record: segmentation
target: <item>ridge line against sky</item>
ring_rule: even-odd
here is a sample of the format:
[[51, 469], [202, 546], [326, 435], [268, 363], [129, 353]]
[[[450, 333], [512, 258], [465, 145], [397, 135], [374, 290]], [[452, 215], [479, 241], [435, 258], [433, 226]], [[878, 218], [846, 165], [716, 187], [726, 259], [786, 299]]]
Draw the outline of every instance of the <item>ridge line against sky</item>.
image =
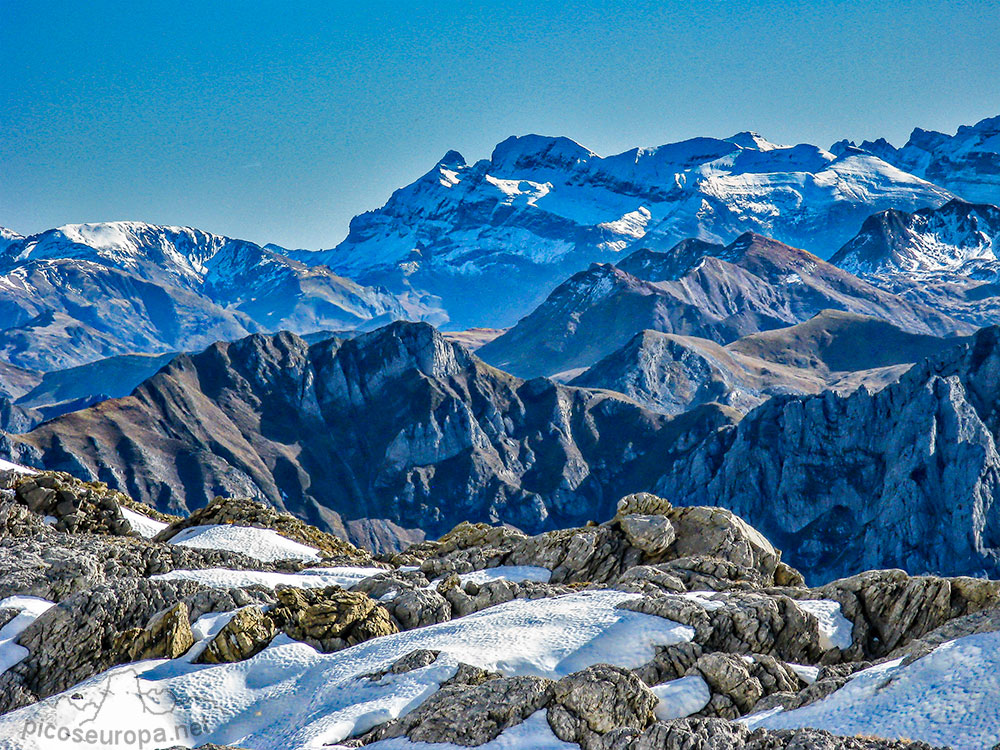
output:
[[308, 1], [290, 6], [269, 0], [247, 5], [212, 3], [181, 9], [167, 2], [0, 2], [0, 37], [6, 56], [0, 79], [0, 224], [25, 235], [67, 223], [124, 219], [186, 225], [257, 242], [315, 249], [331, 247], [344, 238], [351, 216], [381, 206], [393, 190], [415, 180], [452, 148], [472, 162], [489, 156], [493, 146], [511, 134], [565, 135], [603, 155], [700, 136], [726, 137], [750, 129], [779, 144], [813, 143], [827, 149], [836, 139], [885, 139], [902, 146], [913, 127], [950, 132], [1000, 112], [1000, 14], [993, 3], [677, 2], [486, 3], [462, 2], [349, 4]]

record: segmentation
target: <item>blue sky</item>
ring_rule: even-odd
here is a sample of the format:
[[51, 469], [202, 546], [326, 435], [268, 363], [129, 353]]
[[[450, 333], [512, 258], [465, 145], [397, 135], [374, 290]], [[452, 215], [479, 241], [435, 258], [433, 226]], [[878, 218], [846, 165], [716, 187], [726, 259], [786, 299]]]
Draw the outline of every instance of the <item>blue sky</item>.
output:
[[1000, 10], [994, 2], [496, 2], [189, 2], [0, 0], [0, 224], [27, 234], [64, 223], [125, 219], [190, 225], [259, 242], [314, 248], [330, 247], [343, 238], [352, 215], [380, 206], [394, 189], [415, 179], [453, 147], [472, 160], [489, 156], [492, 146], [510, 134], [566, 135], [604, 154], [701, 135], [724, 136], [755, 129], [773, 141], [819, 143], [883, 136], [900, 145], [914, 126], [949, 131], [1000, 112]]

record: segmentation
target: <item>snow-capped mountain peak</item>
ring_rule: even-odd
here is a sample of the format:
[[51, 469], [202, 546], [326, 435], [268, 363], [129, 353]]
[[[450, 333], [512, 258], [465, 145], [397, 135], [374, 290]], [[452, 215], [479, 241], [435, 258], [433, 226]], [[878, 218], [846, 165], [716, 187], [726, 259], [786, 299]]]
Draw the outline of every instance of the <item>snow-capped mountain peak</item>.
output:
[[189, 227], [159, 226], [141, 222], [115, 221], [109, 222], [65, 225], [9, 244], [7, 254], [10, 260], [17, 263], [71, 258], [100, 264], [138, 273], [146, 279], [166, 274], [189, 283], [199, 283], [207, 272], [206, 264], [223, 248], [236, 241]]
[[563, 172], [572, 171], [594, 158], [600, 158], [593, 152], [576, 142], [566, 137], [550, 137], [533, 134], [522, 136], [511, 136], [496, 146], [490, 159], [490, 172], [499, 175], [510, 175], [521, 171], [552, 170]]
[[1000, 246], [1000, 207], [954, 200], [937, 209], [923, 209], [910, 213], [894, 210], [877, 213], [867, 219], [858, 235], [843, 247], [831, 260], [836, 265], [858, 275], [949, 273], [968, 274], [976, 264], [998, 261], [997, 250]]
[[[812, 145], [779, 146], [749, 131], [725, 139], [702, 137], [603, 157], [569, 138], [528, 135], [508, 138], [496, 146], [490, 159], [470, 164], [456, 152], [450, 152], [415, 182], [394, 192], [383, 208], [354, 217], [348, 237], [334, 250], [294, 255], [308, 264], [324, 264], [363, 283], [383, 285], [397, 292], [441, 299], [454, 327], [511, 325], [528, 312], [561, 280], [594, 262], [614, 262], [640, 246], [665, 250], [688, 236], [724, 245], [750, 230], [827, 257], [845, 243], [872, 212], [892, 208], [907, 210], [939, 205], [954, 197], [947, 191], [861, 151], [838, 155]], [[492, 291], [471, 299], [464, 289], [471, 278]]]
[[[971, 126], [960, 126], [954, 136], [939, 132], [915, 128], [904, 146], [897, 148], [883, 138], [862, 142], [858, 148], [882, 159], [906, 171], [946, 188], [967, 201], [975, 203], [1000, 204], [1000, 115], [984, 119]], [[834, 147], [853, 146], [851, 141], [842, 141]]]
[[725, 139], [728, 142], [738, 145], [742, 148], [763, 151], [769, 151], [781, 148], [789, 148], [769, 141], [759, 134], [751, 131], [743, 131]]

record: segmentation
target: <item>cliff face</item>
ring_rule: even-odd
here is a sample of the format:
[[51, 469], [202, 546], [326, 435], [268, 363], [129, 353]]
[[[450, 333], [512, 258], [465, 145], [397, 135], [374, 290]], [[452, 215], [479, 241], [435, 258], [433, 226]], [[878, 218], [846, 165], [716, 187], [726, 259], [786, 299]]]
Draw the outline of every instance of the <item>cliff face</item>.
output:
[[814, 580], [825, 580], [845, 572], [848, 567], [901, 567], [913, 571], [997, 575], [1000, 571], [1000, 511], [996, 502], [1000, 486], [1000, 458], [996, 446], [1000, 421], [996, 410], [1000, 394], [1000, 327], [980, 330], [968, 343], [917, 364], [896, 383], [871, 396], [865, 388], [845, 397], [829, 392], [814, 396], [775, 397], [749, 414], [738, 426], [723, 428], [671, 468], [658, 484], [658, 490], [676, 502], [717, 504], [754, 519], [756, 525], [785, 549], [789, 562], [807, 571]]
[[[253, 336], [231, 344], [219, 343], [194, 356], [181, 355], [125, 399], [116, 399], [53, 420], [24, 435], [10, 438], [8, 454], [84, 477], [97, 478], [161, 508], [183, 511], [203, 506], [216, 494], [242, 494], [261, 498], [325, 528], [381, 546], [394, 546], [403, 526], [438, 535], [462, 519], [508, 523], [533, 531], [609, 516], [621, 492], [651, 487], [666, 462], [733, 417], [731, 412], [713, 405], [676, 419], [650, 413], [618, 395], [560, 386], [544, 379], [524, 381], [491, 368], [425, 324], [397, 323], [350, 341], [330, 340], [309, 346], [295, 335]], [[356, 528], [344, 527], [351, 519], [376, 519]]]

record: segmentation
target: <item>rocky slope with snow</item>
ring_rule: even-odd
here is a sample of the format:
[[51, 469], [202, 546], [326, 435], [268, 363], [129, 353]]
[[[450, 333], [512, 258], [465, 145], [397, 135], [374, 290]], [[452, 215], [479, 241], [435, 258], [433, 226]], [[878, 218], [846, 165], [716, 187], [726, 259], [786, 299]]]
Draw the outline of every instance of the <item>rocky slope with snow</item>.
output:
[[996, 647], [1000, 590], [996, 582], [960, 578], [910, 577], [899, 571], [868, 571], [812, 589], [761, 533], [727, 510], [673, 505], [646, 493], [622, 498], [609, 522], [530, 536], [508, 528], [462, 523], [442, 537], [378, 559], [247, 499], [218, 500], [205, 513], [186, 519], [166, 517], [106, 487], [8, 465], [0, 473], [0, 742], [13, 750], [50, 750], [124, 741], [156, 748], [218, 743], [250, 750], [301, 750], [318, 747], [394, 750], [471, 747], [547, 750], [737, 750], [930, 750], [932, 746], [971, 750], [1000, 742], [1000, 707]]
[[163, 227], [133, 222], [71, 225], [23, 238], [8, 232], [0, 256], [0, 357], [12, 364], [43, 371], [74, 366], [110, 356], [133, 352], [156, 353], [201, 348], [217, 340], [231, 340], [258, 331], [340, 329], [387, 322], [406, 315], [394, 297], [384, 290], [361, 286], [320, 266], [309, 266], [251, 243], [181, 227]]
[[[777, 146], [754, 134], [742, 133], [727, 139], [702, 138], [603, 157], [568, 139], [536, 136], [511, 137], [497, 146], [490, 159], [471, 163], [452, 151], [420, 179], [394, 193], [383, 208], [355, 217], [348, 236], [337, 248], [319, 253], [297, 253], [295, 257], [308, 263], [323, 263], [363, 283], [384, 285], [406, 296], [413, 312], [442, 307], [454, 327], [511, 325], [537, 305], [559, 281], [595, 262], [614, 262], [640, 243], [666, 248], [689, 236], [727, 244], [746, 231], [756, 231], [827, 257], [854, 234], [866, 215], [890, 208], [907, 210], [940, 205], [953, 196], [945, 189], [903, 171], [873, 155], [856, 150], [839, 156], [812, 145]], [[475, 284], [479, 294], [467, 295], [469, 284]]]
[[858, 146], [849, 141], [841, 141], [830, 150], [841, 155], [863, 153], [878, 157], [899, 168], [943, 187], [966, 200], [979, 203], [1000, 204], [1000, 116], [983, 119], [974, 125], [959, 127], [955, 135], [915, 128], [906, 144], [899, 149], [882, 138], [872, 141], [864, 141]]
[[609, 516], [620, 487], [651, 487], [665, 459], [683, 450], [735, 416], [731, 410], [712, 405], [674, 419], [648, 412], [623, 396], [561, 386], [544, 379], [524, 381], [488, 366], [426, 324], [399, 322], [351, 340], [332, 339], [309, 346], [294, 334], [257, 335], [230, 344], [219, 343], [196, 355], [182, 355], [127, 396], [53, 419], [25, 434], [4, 437], [0, 450], [34, 464], [106, 482], [166, 511], [187, 511], [204, 505], [216, 494], [243, 494], [265, 499], [324, 528], [377, 547], [394, 545], [423, 532], [439, 535], [460, 520], [507, 522], [531, 532]]
[[827, 308], [879, 318], [909, 332], [941, 336], [971, 332], [972, 327], [931, 308], [882, 290], [807, 252], [749, 232], [727, 246], [685, 240], [666, 253], [642, 248], [616, 265], [597, 265], [577, 274], [555, 289], [542, 305], [501, 336], [479, 349], [477, 354], [493, 365], [522, 376], [553, 375], [589, 367], [623, 346], [643, 330], [699, 337], [726, 344], [749, 334], [804, 322]]
[[952, 201], [938, 209], [925, 209], [910, 213], [895, 211], [881, 212], [866, 220], [859, 233], [831, 258], [830, 262], [857, 275], [876, 286], [976, 326], [992, 325], [1000, 322], [1000, 263], [996, 254], [1000, 241], [1000, 207]]
[[746, 412], [775, 395], [817, 393], [828, 388], [848, 394], [863, 385], [874, 392], [899, 378], [915, 362], [956, 345], [961, 339], [911, 334], [875, 318], [825, 309], [805, 323], [748, 336], [724, 346], [710, 340], [644, 330], [623, 346], [568, 382], [572, 385], [623, 392], [647, 408], [667, 414], [680, 414], [703, 403], [716, 402]]

